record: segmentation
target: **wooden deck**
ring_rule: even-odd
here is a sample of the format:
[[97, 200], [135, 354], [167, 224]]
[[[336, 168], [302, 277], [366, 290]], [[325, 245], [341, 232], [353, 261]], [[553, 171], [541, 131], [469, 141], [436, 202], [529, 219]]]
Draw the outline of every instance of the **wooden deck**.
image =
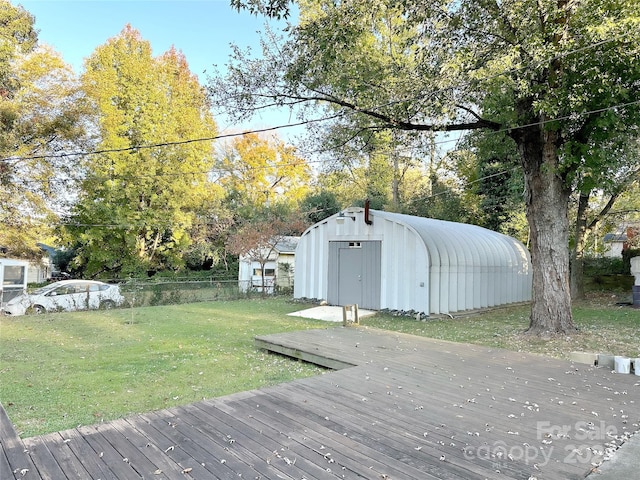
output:
[[640, 379], [631, 375], [617, 375], [602, 369], [520, 353], [438, 341], [356, 327], [335, 327], [255, 338], [257, 346], [342, 370], [303, 380], [96, 425], [20, 440], [0, 407], [1, 446], [0, 479], [9, 479], [260, 479], [530, 479], [583, 479], [602, 459], [608, 447], [612, 451], [640, 426]]

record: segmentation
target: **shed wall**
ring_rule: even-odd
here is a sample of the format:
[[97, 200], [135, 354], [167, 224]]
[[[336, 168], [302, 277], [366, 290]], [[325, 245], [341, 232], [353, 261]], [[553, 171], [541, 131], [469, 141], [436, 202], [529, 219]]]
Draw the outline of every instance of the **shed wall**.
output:
[[529, 254], [522, 244], [515, 239], [475, 226], [371, 210], [372, 226], [365, 223], [363, 209], [352, 208], [331, 217], [309, 228], [301, 237], [296, 254], [294, 297], [301, 298], [328, 299], [328, 265], [331, 260], [328, 246], [331, 241], [358, 241], [381, 240], [380, 279], [380, 309], [386, 309], [423, 312], [433, 314], [455, 312], [531, 300], [531, 278]]

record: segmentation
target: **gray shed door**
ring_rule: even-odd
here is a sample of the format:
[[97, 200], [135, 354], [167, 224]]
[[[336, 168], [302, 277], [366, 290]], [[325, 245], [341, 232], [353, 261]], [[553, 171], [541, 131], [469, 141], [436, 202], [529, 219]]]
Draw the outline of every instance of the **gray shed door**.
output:
[[359, 242], [341, 241], [331, 241], [329, 245], [328, 292], [327, 303], [335, 305], [347, 305], [356, 304], [360, 307], [377, 310], [380, 308], [381, 278], [381, 241], [363, 241]]

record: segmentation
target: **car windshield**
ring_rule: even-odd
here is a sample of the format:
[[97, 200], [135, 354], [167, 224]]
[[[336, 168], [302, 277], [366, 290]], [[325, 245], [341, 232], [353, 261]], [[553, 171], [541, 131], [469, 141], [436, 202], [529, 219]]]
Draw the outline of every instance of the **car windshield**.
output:
[[41, 295], [46, 293], [62, 285], [62, 282], [55, 282], [40, 288], [36, 289], [31, 292], [34, 295]]

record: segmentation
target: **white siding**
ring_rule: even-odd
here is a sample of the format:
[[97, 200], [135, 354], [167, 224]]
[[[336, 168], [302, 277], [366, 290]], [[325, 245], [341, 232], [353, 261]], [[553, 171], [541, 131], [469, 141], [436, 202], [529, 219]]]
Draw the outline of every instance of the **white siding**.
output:
[[27, 261], [0, 258], [0, 304], [5, 303], [26, 290], [29, 264]]

